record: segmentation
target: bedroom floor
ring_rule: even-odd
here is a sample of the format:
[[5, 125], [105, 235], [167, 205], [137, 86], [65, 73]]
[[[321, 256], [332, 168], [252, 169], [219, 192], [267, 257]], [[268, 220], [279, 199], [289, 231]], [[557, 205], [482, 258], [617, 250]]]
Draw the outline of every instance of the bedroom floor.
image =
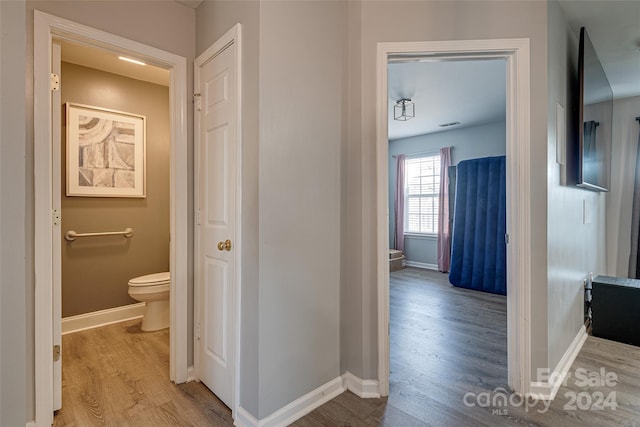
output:
[[[453, 287], [448, 282], [447, 274], [415, 268], [407, 268], [391, 273], [390, 287], [390, 329], [391, 355], [390, 396], [382, 399], [362, 399], [347, 391], [294, 423], [295, 427], [314, 426], [512, 426], [640, 426], [640, 348], [592, 337], [588, 338], [570, 371], [570, 376], [548, 408], [541, 404], [528, 406], [500, 389], [507, 389], [506, 297]], [[616, 384], [584, 386], [586, 372], [597, 377], [603, 368], [606, 374], [613, 373], [617, 378]], [[512, 399], [507, 405], [486, 403], [486, 397]]]
[[448, 283], [448, 275], [439, 272], [414, 268], [407, 268], [391, 274], [390, 280], [390, 369], [390, 391], [389, 402], [397, 409], [412, 416], [421, 421], [432, 421], [438, 425], [459, 425], [465, 422], [476, 425], [480, 421], [493, 421], [493, 417], [480, 413], [471, 418], [466, 415], [468, 408], [460, 401], [466, 392], [478, 392], [507, 386], [507, 304], [505, 296], [492, 294], [454, 287]]

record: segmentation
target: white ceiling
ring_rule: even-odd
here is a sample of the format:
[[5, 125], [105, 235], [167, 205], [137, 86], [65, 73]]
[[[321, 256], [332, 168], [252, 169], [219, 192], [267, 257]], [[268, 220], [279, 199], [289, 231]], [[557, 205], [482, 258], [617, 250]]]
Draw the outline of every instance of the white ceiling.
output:
[[[502, 59], [489, 60], [459, 61], [434, 61], [393, 63], [389, 65], [389, 140], [397, 139], [505, 119], [505, 65]], [[560, 0], [559, 3], [566, 15], [570, 25], [577, 34], [581, 26], [585, 26], [597, 52], [616, 98], [640, 96], [640, 0], [623, 1], [607, 0], [594, 1]], [[62, 57], [65, 61], [167, 86], [169, 85], [169, 70], [149, 65], [141, 66], [118, 60], [116, 54], [102, 50], [63, 42]], [[415, 104], [416, 117], [405, 122], [393, 120], [393, 107], [400, 98], [411, 98]], [[195, 9], [202, 0], [177, 0]], [[437, 125], [460, 121], [460, 125], [443, 128]]]
[[[413, 62], [389, 65], [389, 140], [403, 138], [503, 119], [505, 112], [505, 64], [493, 61], [456, 62]], [[560, 0], [559, 4], [564, 11], [570, 26], [578, 36], [580, 27], [585, 27], [606, 73], [615, 98], [640, 96], [640, 0], [617, 1], [613, 0]], [[400, 98], [411, 98], [415, 103], [416, 118], [404, 122], [393, 120], [393, 107]], [[459, 121], [460, 125], [441, 129], [437, 124]]]
[[[105, 50], [93, 47], [72, 43], [62, 40], [60, 42], [62, 47], [61, 52], [63, 61], [70, 63], [100, 70], [132, 78], [165, 86], [169, 86], [170, 75], [168, 70], [148, 64], [143, 66], [123, 61], [118, 59], [118, 54]], [[177, 0], [175, 1], [189, 7], [195, 9], [204, 1], [202, 0]]]
[[[389, 94], [389, 139], [391, 140], [491, 122], [504, 120], [506, 108], [506, 64], [504, 59], [493, 59], [489, 60], [423, 61], [392, 63], [388, 65]], [[393, 117], [393, 106], [401, 98], [410, 98], [415, 104], [415, 118], [405, 121], [396, 121]], [[459, 125], [444, 127], [438, 125], [460, 121]]]
[[169, 86], [169, 71], [149, 64], [143, 66], [123, 61], [118, 59], [119, 54], [97, 48], [61, 41], [61, 55], [63, 61], [116, 74], [161, 85], [165, 86]]
[[593, 1], [562, 0], [558, 2], [564, 11], [571, 27], [575, 33], [579, 35], [579, 29], [584, 26], [592, 42], [609, 81], [615, 98], [623, 98], [640, 95], [640, 0], [622, 1], [613, 1], [609, 0]]
[[203, 0], [176, 0], [176, 1], [192, 8], [195, 9], [201, 4]]

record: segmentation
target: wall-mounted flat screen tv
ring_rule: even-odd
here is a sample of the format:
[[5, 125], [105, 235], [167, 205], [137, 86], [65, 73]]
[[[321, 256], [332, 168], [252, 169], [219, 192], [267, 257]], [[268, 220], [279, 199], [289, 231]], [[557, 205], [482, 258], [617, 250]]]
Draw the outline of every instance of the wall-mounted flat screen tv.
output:
[[579, 92], [579, 121], [578, 125], [579, 143], [578, 169], [577, 186], [594, 191], [608, 191], [609, 187], [611, 149], [612, 129], [613, 93], [603, 68], [584, 26], [580, 31], [578, 70]]

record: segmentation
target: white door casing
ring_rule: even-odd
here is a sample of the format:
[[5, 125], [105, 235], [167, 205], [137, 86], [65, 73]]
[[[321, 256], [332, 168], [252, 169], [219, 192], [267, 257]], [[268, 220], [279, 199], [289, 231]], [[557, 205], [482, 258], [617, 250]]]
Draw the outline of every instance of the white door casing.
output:
[[428, 56], [430, 60], [445, 59], [465, 59], [481, 57], [505, 58], [507, 66], [507, 112], [506, 116], [507, 134], [507, 231], [509, 238], [507, 249], [507, 316], [508, 382], [517, 394], [525, 395], [529, 393], [531, 382], [531, 307], [530, 303], [531, 285], [531, 234], [530, 211], [531, 202], [530, 179], [530, 98], [529, 39], [495, 39], [491, 40], [476, 40], [378, 43], [377, 55], [376, 124], [377, 189], [376, 222], [377, 238], [376, 245], [378, 321], [378, 375], [380, 395], [385, 396], [389, 394], [389, 333], [388, 212], [388, 142], [387, 115], [388, 85], [387, 66], [389, 61], [395, 54], [399, 58]]
[[196, 365], [196, 376], [205, 384], [228, 406], [235, 412], [237, 401], [237, 361], [239, 337], [238, 303], [239, 299], [240, 213], [240, 102], [239, 25], [237, 25], [197, 58], [195, 66], [196, 152], [197, 173], [196, 178], [196, 297], [197, 313], [195, 321]]
[[56, 205], [54, 193], [60, 188], [55, 182], [59, 177], [60, 162], [55, 159], [53, 133], [58, 131], [56, 121], [61, 115], [55, 116], [52, 107], [53, 97], [50, 84], [53, 60], [53, 39], [62, 39], [142, 59], [146, 62], [170, 70], [170, 116], [171, 126], [170, 171], [170, 231], [171, 235], [170, 260], [171, 282], [170, 378], [177, 383], [185, 382], [188, 378], [187, 354], [188, 350], [187, 293], [188, 242], [187, 201], [188, 187], [187, 170], [187, 58], [35, 10], [34, 15], [34, 180], [35, 206], [35, 379], [35, 426], [51, 426], [53, 419], [55, 382], [60, 378], [55, 373], [52, 352], [56, 334], [52, 326], [56, 321], [55, 304], [59, 303], [55, 282], [60, 251], [55, 250], [55, 234], [60, 235], [58, 227], [54, 226], [53, 210]]
[[[52, 284], [53, 290], [53, 318], [52, 322], [53, 346], [59, 346], [58, 360], [54, 359], [53, 370], [53, 410], [59, 410], [62, 406], [62, 337], [61, 333], [62, 305], [62, 263], [55, 260], [61, 260], [61, 232], [60, 228], [61, 198], [61, 173], [55, 173], [55, 166], [52, 178], [53, 226], [52, 240], [53, 244], [53, 280]], [[53, 165], [61, 165], [61, 120], [52, 120], [52, 155]], [[51, 68], [53, 73], [60, 76], [61, 72], [61, 44], [55, 41], [52, 45], [52, 61]], [[58, 90], [52, 92], [52, 111], [53, 117], [61, 117], [61, 94]]]

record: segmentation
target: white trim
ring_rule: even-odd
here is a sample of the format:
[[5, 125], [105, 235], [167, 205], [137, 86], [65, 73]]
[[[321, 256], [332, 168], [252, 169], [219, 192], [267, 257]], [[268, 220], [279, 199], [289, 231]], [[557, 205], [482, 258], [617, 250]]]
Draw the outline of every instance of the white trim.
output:
[[235, 323], [235, 371], [234, 378], [235, 400], [235, 409], [239, 408], [240, 400], [241, 337], [242, 277], [242, 211], [243, 183], [242, 179], [243, 171], [242, 163], [243, 147], [243, 137], [242, 90], [243, 86], [242, 74], [243, 70], [242, 65], [242, 27], [239, 22], [232, 29], [237, 47], [236, 56], [236, 88], [237, 92], [236, 101], [236, 120], [237, 124], [236, 135], [238, 143], [237, 148], [236, 181], [236, 256], [236, 301], [235, 308], [236, 312]]
[[[53, 262], [53, 279], [52, 286], [53, 308], [52, 323], [53, 345], [62, 345], [62, 271], [62, 262]], [[62, 385], [62, 358], [53, 362], [53, 410], [59, 410], [62, 406], [62, 387], [57, 385]], [[52, 164], [60, 167], [62, 159], [61, 140], [61, 120], [54, 120], [52, 124]], [[62, 221], [58, 221], [58, 225], [54, 225], [54, 230], [52, 238], [53, 248], [53, 260], [61, 260], [62, 240], [60, 226]], [[61, 59], [62, 49], [60, 43], [52, 43], [52, 58], [51, 71], [59, 76], [61, 75]], [[62, 117], [61, 91], [53, 91], [52, 96], [52, 117]], [[61, 191], [54, 191], [52, 195], [52, 205], [61, 214]], [[62, 181], [61, 172], [53, 172], [52, 183], [53, 188], [60, 189]]]
[[186, 382], [197, 381], [195, 377], [195, 370], [193, 365], [190, 365], [187, 369], [187, 378]]
[[343, 377], [338, 377], [321, 386], [297, 399], [263, 419], [258, 420], [243, 408], [238, 405], [234, 425], [241, 427], [277, 427], [286, 426], [301, 418], [315, 409], [344, 392], [343, 381]]
[[410, 267], [414, 267], [424, 269], [433, 270], [438, 271], [438, 267], [437, 264], [421, 263], [422, 262], [411, 261], [405, 260], [404, 265]]
[[548, 382], [532, 382], [529, 387], [529, 391], [527, 394], [527, 396], [534, 398], [538, 400], [544, 400], [548, 401], [554, 399], [550, 396], [553, 394], [555, 398], [555, 393], [553, 393], [553, 385]]
[[404, 235], [405, 238], [421, 240], [437, 240], [437, 235], [435, 234], [420, 233], [406, 232], [405, 230]]
[[570, 369], [588, 337], [585, 326], [583, 324], [553, 371], [548, 376], [547, 381], [540, 381], [531, 383], [528, 395], [539, 400], [554, 400], [560, 387], [563, 383]]
[[379, 385], [379, 381], [370, 379], [364, 380], [347, 371], [342, 375], [343, 383], [343, 388], [347, 389], [361, 398], [380, 398]]
[[26, 427], [36, 427], [36, 425], [35, 421], [30, 421], [26, 423]]
[[[241, 23], [237, 23], [200, 55], [194, 60], [194, 93], [200, 93], [200, 68], [207, 62], [233, 44], [236, 50], [236, 137], [237, 141], [236, 154], [236, 191], [234, 252], [235, 256], [235, 289], [234, 300], [235, 313], [234, 320], [233, 359], [234, 367], [233, 390], [234, 401], [231, 409], [234, 417], [239, 417], [240, 405], [240, 391], [239, 387], [240, 369], [241, 333], [242, 257], [242, 148], [243, 144], [242, 125], [242, 30]], [[199, 162], [194, 162], [194, 214], [198, 216], [199, 198], [199, 181], [200, 171]], [[200, 132], [200, 114], [195, 110], [194, 115], [194, 151], [196, 158], [201, 149]], [[199, 300], [199, 271], [197, 267], [199, 240], [195, 237], [195, 263], [196, 267], [194, 273], [194, 302]], [[198, 347], [200, 342], [194, 338], [194, 363], [192, 372], [194, 379], [199, 381], [200, 360]], [[199, 304], [194, 304], [194, 325], [200, 320]], [[195, 223], [197, 228], [197, 217]]]
[[342, 378], [338, 377], [304, 395], [260, 421], [260, 426], [271, 427], [287, 426], [325, 403], [331, 400], [345, 391], [342, 384]]
[[531, 268], [530, 179], [530, 64], [529, 39], [496, 39], [488, 40], [378, 43], [377, 53], [376, 124], [377, 190], [376, 210], [377, 248], [376, 252], [378, 301], [378, 377], [380, 384], [380, 394], [385, 397], [389, 392], [389, 338], [388, 334], [389, 314], [388, 234], [388, 165], [387, 92], [388, 88], [387, 65], [390, 57], [395, 54], [414, 54], [418, 56], [428, 53], [430, 58], [443, 57], [461, 59], [480, 57], [506, 58], [507, 69], [507, 229], [510, 239], [507, 251], [508, 278], [507, 282], [508, 383], [519, 394], [527, 394], [531, 379], [530, 364], [531, 330], [530, 319]]
[[177, 383], [184, 382], [187, 376], [187, 344], [188, 340], [187, 303], [188, 230], [187, 213], [188, 174], [187, 161], [187, 71], [186, 58], [146, 45], [47, 14], [36, 10], [34, 14], [34, 166], [35, 212], [35, 420], [36, 426], [50, 426], [53, 420], [52, 406], [53, 398], [53, 369], [51, 355], [53, 336], [51, 324], [53, 318], [52, 305], [53, 260], [52, 243], [53, 228], [51, 218], [53, 204], [51, 132], [51, 92], [49, 88], [49, 78], [51, 59], [51, 44], [54, 37], [134, 56], [147, 62], [170, 70], [170, 85], [169, 89], [171, 132], [170, 189], [170, 223], [171, 241], [170, 257], [171, 283], [170, 378]]
[[252, 415], [246, 410], [240, 406], [237, 406], [234, 421], [234, 425], [238, 427], [259, 427], [260, 425], [259, 421]]
[[187, 65], [186, 58], [177, 55], [167, 54], [174, 61], [170, 76], [171, 139], [170, 176], [170, 222], [171, 234], [170, 263], [171, 287], [170, 310], [170, 378], [177, 384], [187, 381], [188, 357], [188, 254], [189, 250], [188, 219], [188, 131], [189, 123], [187, 115]]
[[52, 256], [53, 236], [50, 217], [53, 200], [51, 180], [51, 162], [52, 154], [49, 142], [51, 138], [51, 116], [50, 112], [51, 98], [47, 79], [42, 74], [50, 72], [51, 47], [50, 22], [42, 22], [43, 16], [36, 11], [34, 17], [34, 171], [35, 204], [34, 208], [35, 222], [34, 226], [35, 242], [34, 264], [35, 270], [35, 417], [35, 423], [40, 426], [51, 425], [53, 421], [53, 367], [51, 361], [51, 350], [53, 343], [53, 330], [46, 325], [51, 325], [53, 317], [53, 261]]
[[143, 317], [145, 302], [133, 304], [72, 316], [66, 317], [62, 319], [62, 335], [99, 327], [134, 319]]

